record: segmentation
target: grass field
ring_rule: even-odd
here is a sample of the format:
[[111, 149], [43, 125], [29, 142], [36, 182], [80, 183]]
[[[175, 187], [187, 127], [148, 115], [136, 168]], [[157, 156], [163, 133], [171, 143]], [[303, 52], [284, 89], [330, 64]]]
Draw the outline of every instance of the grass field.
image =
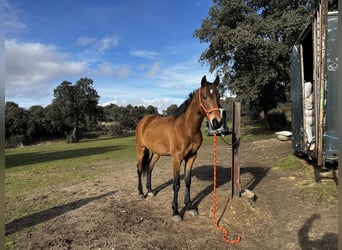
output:
[[[84, 181], [90, 180], [96, 176], [102, 175], [111, 171], [115, 171], [114, 166], [118, 170], [121, 168], [119, 162], [130, 161], [134, 163], [136, 158], [135, 145], [135, 136], [129, 136], [116, 138], [112, 137], [101, 137], [96, 139], [81, 141], [80, 143], [68, 144], [63, 141], [62, 142], [13, 148], [5, 150], [5, 174], [6, 204], [17, 204], [13, 210], [6, 210], [6, 217], [11, 219], [41, 210], [50, 206], [52, 204], [45, 204], [40, 201], [35, 204], [34, 199], [28, 208], [27, 203], [24, 197], [32, 197], [34, 193], [40, 193], [45, 189], [54, 190], [61, 186], [67, 186]], [[206, 136], [203, 128], [203, 144], [213, 143], [213, 138]], [[62, 197], [55, 196], [54, 202], [58, 200]], [[230, 143], [231, 135], [225, 137]], [[218, 143], [223, 143], [223, 141], [218, 139]]]
[[[5, 176], [6, 204], [12, 204], [16, 203], [15, 209], [10, 210], [6, 209], [6, 217], [11, 219], [16, 218], [25, 214], [36, 212], [50, 206], [52, 204], [45, 204], [40, 201], [35, 204], [34, 199], [28, 208], [27, 202], [24, 197], [32, 197], [34, 193], [40, 193], [45, 189], [54, 190], [61, 186], [67, 186], [84, 181], [88, 181], [95, 177], [108, 173], [110, 171], [115, 171], [114, 167], [118, 170], [121, 168], [119, 162], [130, 161], [135, 162], [136, 155], [135, 150], [135, 136], [129, 136], [116, 138], [112, 137], [102, 137], [95, 139], [82, 141], [75, 144], [68, 144], [64, 142], [27, 146], [18, 148], [6, 149], [5, 154], [6, 165]], [[205, 127], [202, 128], [203, 138], [203, 144], [213, 144], [213, 137], [205, 135]], [[242, 136], [242, 140], [251, 140], [256, 136], [249, 134]], [[269, 137], [273, 134], [268, 132], [260, 135], [263, 137]], [[231, 135], [227, 135], [224, 140], [231, 142]], [[56, 194], [53, 202], [57, 201], [62, 198]], [[216, 143], [225, 143], [218, 138]]]
[[[5, 178], [6, 204], [17, 203], [14, 210], [6, 210], [6, 217], [13, 219], [28, 213], [36, 212], [47, 207], [52, 204], [45, 204], [40, 201], [35, 203], [33, 199], [27, 207], [27, 197], [32, 197], [34, 193], [40, 193], [44, 189], [54, 190], [61, 186], [67, 186], [89, 180], [97, 176], [113, 170], [107, 162], [117, 162], [135, 159], [135, 137], [126, 137], [124, 138], [104, 138], [86, 141], [75, 144], [67, 144], [64, 142], [47, 145], [22, 147], [20, 148], [7, 149], [5, 152], [6, 161]], [[52, 202], [61, 198], [56, 196]], [[115, 164], [115, 168], [119, 168], [120, 164]]]
[[[15, 219], [42, 211], [48, 208], [65, 203], [65, 198], [61, 192], [54, 192], [54, 190], [60, 190], [61, 188], [88, 181], [112, 171], [120, 170], [120, 162], [135, 159], [135, 136], [117, 138], [107, 137], [70, 144], [63, 142], [40, 145], [35, 145], [18, 148], [5, 149], [5, 189], [6, 211], [5, 213], [6, 221]], [[16, 237], [15, 233], [6, 238], [7, 246], [11, 245], [11, 239]], [[49, 194], [49, 198], [37, 197], [37, 194]]]

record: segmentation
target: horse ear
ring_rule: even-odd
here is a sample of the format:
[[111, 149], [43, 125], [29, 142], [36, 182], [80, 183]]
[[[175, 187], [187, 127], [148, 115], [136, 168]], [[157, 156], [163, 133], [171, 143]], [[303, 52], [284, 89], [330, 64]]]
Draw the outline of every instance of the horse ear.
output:
[[216, 88], [219, 84], [219, 77], [217, 74], [215, 81], [214, 82]]
[[205, 74], [202, 78], [201, 83], [201, 87], [204, 87], [207, 83], [206, 77]]

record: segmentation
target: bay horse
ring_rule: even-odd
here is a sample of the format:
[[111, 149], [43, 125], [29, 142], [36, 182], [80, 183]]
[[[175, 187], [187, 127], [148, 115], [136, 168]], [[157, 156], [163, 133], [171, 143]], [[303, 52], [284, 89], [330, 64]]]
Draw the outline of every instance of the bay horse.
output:
[[[182, 220], [178, 208], [178, 194], [180, 187], [180, 170], [182, 162], [185, 161], [185, 175], [184, 179], [186, 188], [184, 198], [185, 208], [187, 212], [194, 216], [198, 214], [197, 209], [193, 207], [190, 197], [191, 175], [191, 170], [197, 156], [197, 152], [201, 145], [203, 140], [201, 131], [201, 127], [204, 117], [206, 117], [214, 129], [218, 129], [222, 124], [222, 118], [221, 116], [219, 94], [217, 87], [219, 83], [218, 75], [213, 83], [207, 82], [206, 76], [202, 76], [201, 87], [190, 94], [188, 99], [172, 114], [165, 116], [156, 114], [148, 115], [142, 118], [137, 125], [136, 130], [137, 173], [138, 175], [138, 189], [139, 195], [144, 196], [142, 185], [142, 174], [146, 175], [146, 180], [147, 196], [154, 196], [151, 183], [152, 171], [160, 156], [171, 156], [173, 169], [173, 190], [174, 192], [172, 206], [172, 219], [177, 222]], [[151, 151], [151, 156], [148, 152]]]

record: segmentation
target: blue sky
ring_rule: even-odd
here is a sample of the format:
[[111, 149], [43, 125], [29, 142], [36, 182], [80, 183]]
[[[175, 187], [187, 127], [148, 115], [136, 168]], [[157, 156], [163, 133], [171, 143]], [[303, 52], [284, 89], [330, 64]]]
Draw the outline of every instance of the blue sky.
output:
[[210, 81], [214, 80], [214, 75], [209, 73], [209, 68], [198, 61], [201, 54], [206, 48], [208, 44], [201, 44], [198, 39], [193, 37], [194, 30], [201, 27], [202, 20], [207, 17], [212, 1], [208, 0], [143, 0], [96, 0], [60, 0], [56, 1], [36, 0], [5, 0], [5, 95], [6, 101], [13, 101], [26, 109], [34, 105], [46, 106], [51, 103], [54, 89], [64, 80], [74, 83], [82, 77], [88, 77], [94, 80], [94, 87], [100, 96], [99, 105], [105, 105], [111, 102], [122, 106], [131, 105], [152, 105], [158, 107], [160, 112], [171, 104], [181, 104], [187, 97], [190, 92], [198, 88], [203, 74]]

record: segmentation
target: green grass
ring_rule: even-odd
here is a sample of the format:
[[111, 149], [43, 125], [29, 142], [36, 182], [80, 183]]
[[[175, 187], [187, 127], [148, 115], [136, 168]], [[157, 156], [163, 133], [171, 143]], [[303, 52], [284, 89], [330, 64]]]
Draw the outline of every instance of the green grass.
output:
[[[62, 194], [56, 193], [49, 196], [49, 199], [41, 199], [26, 201], [38, 194], [51, 193], [51, 190], [60, 190], [60, 188], [87, 181], [90, 181], [96, 176], [105, 174], [111, 171], [119, 170], [121, 165], [118, 163], [128, 161], [132, 162], [132, 168], [135, 168], [136, 155], [135, 146], [135, 135], [117, 138], [107, 137], [84, 141], [73, 144], [69, 144], [62, 142], [40, 145], [35, 145], [9, 149], [5, 149], [5, 173], [6, 207], [6, 217], [13, 219], [24, 215], [42, 210], [63, 201]], [[203, 137], [203, 144], [208, 144], [212, 145], [214, 137], [205, 135], [205, 126], [202, 127]], [[231, 141], [231, 134], [224, 138], [230, 143]], [[219, 138], [217, 138], [217, 143], [221, 144], [225, 143]]]
[[[7, 149], [5, 151], [5, 171], [6, 201], [12, 201], [16, 196], [20, 201], [20, 196], [24, 196], [29, 193], [34, 193], [37, 189], [47, 188], [52, 189], [60, 185], [67, 185], [91, 179], [94, 175], [108, 172], [113, 170], [103, 166], [111, 164], [118, 168], [120, 164], [112, 164], [114, 162], [135, 161], [136, 157], [135, 144], [135, 135], [126, 137], [116, 138], [111, 137], [95, 139], [73, 144], [69, 144], [62, 142], [42, 145], [24, 146], [26, 147]], [[212, 136], [206, 136], [203, 131], [203, 144], [212, 144], [213, 140]], [[231, 142], [231, 135], [224, 137], [229, 142]], [[217, 143], [225, 143], [218, 138]]]
[[[135, 137], [114, 138], [105, 138], [86, 141], [74, 144], [67, 144], [63, 142], [39, 146], [29, 146], [20, 148], [8, 149], [5, 151], [6, 161], [6, 170], [11, 169], [15, 169], [25, 167], [33, 167], [36, 169], [44, 168], [52, 169], [55, 167], [64, 167], [68, 168], [71, 164], [75, 167], [83, 166], [86, 163], [91, 163], [100, 160], [105, 160], [115, 158], [129, 157], [134, 156], [135, 146]], [[61, 160], [64, 164], [60, 164]]]
[[308, 175], [308, 179], [302, 183], [302, 187], [301, 194], [303, 199], [311, 202], [315, 204], [320, 204], [320, 205], [324, 204], [329, 206], [333, 206], [337, 205], [338, 195], [338, 187], [332, 179], [328, 182], [316, 183], [313, 176], [309, 171], [314, 171], [315, 166], [306, 165], [299, 159], [295, 155], [291, 154], [276, 164], [273, 168], [279, 171], [283, 171], [287, 170], [300, 172]]
[[338, 201], [338, 189], [337, 185], [333, 182], [329, 182], [325, 183], [322, 183], [314, 185], [307, 185], [303, 187], [302, 194], [304, 199], [312, 201], [312, 202], [320, 205], [325, 204], [323, 205], [333, 206], [337, 205]]
[[[134, 162], [136, 158], [135, 145], [135, 136], [116, 138], [108, 137], [85, 141], [74, 144], [68, 144], [62, 142], [39, 146], [37, 145], [19, 148], [5, 149], [5, 216], [7, 222], [43, 211], [52, 207], [64, 204], [68, 199], [63, 192], [57, 190], [84, 182], [91, 182], [96, 176], [101, 176], [113, 171], [119, 171], [121, 167], [120, 161], [123, 163], [127, 161]], [[10, 249], [15, 247], [15, 241], [22, 232], [18, 232], [13, 234], [6, 236], [6, 249]], [[132, 168], [136, 169], [133, 163]]]
[[6, 217], [12, 219], [42, 210], [57, 204], [63, 200], [63, 194], [57, 192], [49, 195], [49, 199], [33, 199], [34, 194], [50, 193], [57, 189], [93, 179], [95, 176], [105, 174], [113, 170], [114, 167], [120, 170], [120, 164], [113, 164], [113, 162], [135, 161], [135, 136], [119, 138], [105, 138], [87, 141], [74, 144], [67, 144], [64, 142], [47, 145], [37, 146], [30, 146], [5, 150], [5, 175]]
[[303, 163], [294, 155], [292, 154], [287, 157], [283, 159], [279, 162], [274, 165], [273, 169], [282, 170], [303, 170], [305, 169]]

